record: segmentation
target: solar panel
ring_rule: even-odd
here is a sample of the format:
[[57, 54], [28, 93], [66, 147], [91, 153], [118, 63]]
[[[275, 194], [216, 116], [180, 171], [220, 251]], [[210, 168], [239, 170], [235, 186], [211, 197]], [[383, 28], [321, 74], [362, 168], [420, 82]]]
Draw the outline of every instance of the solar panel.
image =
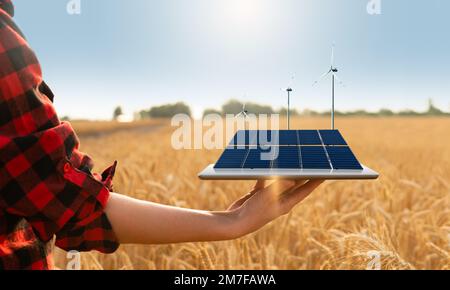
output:
[[277, 145], [279, 141], [279, 131], [265, 130], [261, 131], [259, 131], [257, 142], [257, 145], [261, 145], [266, 146], [272, 144]]
[[254, 146], [258, 144], [257, 142], [259, 134], [259, 131], [255, 130], [239, 130], [235, 135], [230, 142], [229, 145], [240, 145], [245, 146], [252, 145]]
[[346, 141], [344, 139], [341, 134], [338, 130], [320, 130], [319, 132], [321, 136], [324, 145], [347, 145]]
[[255, 146], [261, 144], [284, 145], [288, 146], [309, 145], [339, 145], [346, 146], [347, 143], [338, 130], [259, 130], [241, 130], [236, 133], [229, 144], [230, 145]]
[[333, 168], [337, 170], [342, 169], [357, 170], [361, 170], [363, 169], [361, 165], [357, 159], [354, 155], [349, 147], [333, 146], [327, 146], [326, 149], [330, 158]]
[[[295, 146], [299, 145], [298, 132], [299, 131], [291, 130], [282, 130], [278, 132], [279, 141], [279, 145], [291, 145]], [[272, 134], [275, 136], [276, 136], [276, 134]]]
[[271, 163], [273, 158], [270, 158], [270, 155], [263, 159], [263, 153], [268, 153], [269, 149], [264, 150], [264, 149], [257, 147], [249, 149], [248, 154], [242, 167], [242, 168], [249, 169], [253, 169], [257, 168], [262, 169], [271, 168]]
[[[233, 138], [230, 144], [236, 144], [227, 148], [223, 153], [213, 168], [219, 169], [312, 169], [359, 170], [363, 169], [361, 165], [338, 130], [270, 130], [264, 131], [247, 130], [243, 131], [239, 131]], [[277, 156], [269, 156], [267, 152], [276, 152]], [[270, 146], [264, 146], [262, 145], [273, 144]]]
[[235, 148], [227, 148], [222, 154], [221, 156], [215, 165], [214, 168], [220, 169], [233, 168], [241, 168], [243, 164], [244, 160], [247, 155], [247, 152], [250, 150], [247, 148], [243, 149]]
[[301, 164], [300, 157], [299, 147], [279, 147], [278, 157], [272, 162], [272, 168], [281, 169], [296, 169], [301, 168]]
[[280, 178], [295, 179], [376, 179], [380, 175], [364, 165], [360, 164], [345, 140], [338, 130], [271, 130], [265, 131], [247, 130], [238, 132], [231, 141], [232, 146], [228, 146], [222, 154], [216, 164], [212, 164], [205, 168], [199, 175], [200, 179], [215, 180], [247, 180]]
[[298, 130], [299, 140], [299, 144], [302, 145], [321, 145], [322, 143], [317, 130], [300, 130], [299, 132]]
[[301, 152], [302, 168], [305, 169], [331, 169], [331, 167], [326, 154], [325, 150], [323, 146], [303, 146], [299, 148], [301, 148]]

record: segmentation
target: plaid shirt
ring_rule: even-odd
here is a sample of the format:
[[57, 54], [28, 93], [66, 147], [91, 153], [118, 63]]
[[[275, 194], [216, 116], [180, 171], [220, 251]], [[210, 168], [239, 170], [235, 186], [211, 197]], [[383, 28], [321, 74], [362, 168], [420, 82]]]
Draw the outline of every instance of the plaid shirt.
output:
[[89, 157], [78, 151], [79, 141], [70, 124], [59, 121], [53, 105], [53, 93], [43, 81], [39, 62], [21, 32], [12, 20], [13, 8], [11, 0], [0, 0], [0, 269], [52, 269], [51, 250], [54, 241], [57, 247], [67, 250], [89, 251], [94, 249], [106, 253], [114, 252], [118, 246], [117, 239], [103, 210], [108, 200], [116, 163], [99, 175], [91, 173], [93, 163]]

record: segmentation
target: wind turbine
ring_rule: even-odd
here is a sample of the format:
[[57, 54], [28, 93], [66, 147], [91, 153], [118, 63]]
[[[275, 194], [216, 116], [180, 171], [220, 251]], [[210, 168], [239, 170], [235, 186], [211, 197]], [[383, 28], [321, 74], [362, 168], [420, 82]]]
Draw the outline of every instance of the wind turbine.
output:
[[335, 49], [334, 43], [332, 47], [331, 58], [331, 66], [329, 70], [321, 76], [318, 80], [313, 83], [313, 86], [320, 82], [321, 80], [330, 74], [332, 75], [332, 99], [331, 120], [331, 126], [334, 131], [335, 127], [335, 81], [337, 80], [339, 84], [343, 85], [343, 83], [339, 78], [337, 75], [338, 70], [334, 65], [334, 47]]
[[243, 117], [244, 117], [244, 119], [248, 118], [248, 111], [246, 109], [246, 105], [244, 102], [242, 109], [242, 110], [238, 115], [237, 113], [236, 118]]
[[[247, 130], [247, 126], [248, 110], [246, 108], [246, 103], [243, 103], [242, 109], [240, 113], [235, 116], [235, 119], [243, 118], [244, 126], [244, 130]], [[238, 121], [238, 125], [242, 123], [239, 123]]]
[[290, 129], [290, 95], [293, 91], [292, 86], [292, 84], [295, 78], [295, 76], [294, 74], [291, 78], [289, 85], [287, 88], [283, 88], [279, 90], [286, 91], [287, 93], [288, 98], [287, 105], [288, 103], [287, 110], [287, 126], [289, 131]]

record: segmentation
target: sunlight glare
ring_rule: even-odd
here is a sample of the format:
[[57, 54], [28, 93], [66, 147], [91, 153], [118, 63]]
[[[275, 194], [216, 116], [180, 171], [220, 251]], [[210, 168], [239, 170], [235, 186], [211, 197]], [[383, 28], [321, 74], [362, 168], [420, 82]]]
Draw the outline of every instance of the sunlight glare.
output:
[[222, 28], [225, 28], [230, 31], [246, 33], [254, 33], [265, 30], [269, 22], [269, 13], [268, 4], [266, 1], [256, 0], [228, 0], [226, 1], [221, 1], [217, 8], [220, 9], [218, 19], [223, 26]]

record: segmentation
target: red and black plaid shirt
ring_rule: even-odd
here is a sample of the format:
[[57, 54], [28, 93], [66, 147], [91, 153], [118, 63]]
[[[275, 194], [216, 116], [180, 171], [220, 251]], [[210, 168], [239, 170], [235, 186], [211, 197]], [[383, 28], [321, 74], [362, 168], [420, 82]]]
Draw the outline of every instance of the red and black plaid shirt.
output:
[[66, 250], [88, 251], [93, 249], [109, 254], [118, 248], [117, 239], [103, 210], [108, 200], [115, 168], [115, 164], [100, 175], [90, 173], [93, 165], [90, 158], [78, 151], [79, 141], [70, 124], [59, 121], [53, 105], [53, 94], [43, 81], [39, 62], [21, 32], [12, 20], [13, 6], [10, 0], [0, 0], [0, 269], [52, 269], [51, 252], [53, 237], [57, 246]]

